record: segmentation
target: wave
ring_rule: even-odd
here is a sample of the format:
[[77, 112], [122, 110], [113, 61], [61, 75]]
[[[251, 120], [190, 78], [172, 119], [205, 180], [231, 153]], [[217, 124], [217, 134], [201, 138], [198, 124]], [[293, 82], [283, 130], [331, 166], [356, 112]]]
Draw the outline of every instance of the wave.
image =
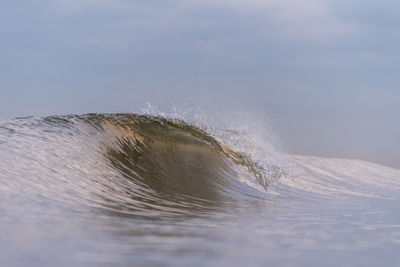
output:
[[[6, 177], [17, 176], [18, 192], [23, 187], [38, 194], [65, 205], [73, 201], [73, 206], [86, 205], [104, 210], [110, 213], [139, 216], [167, 216], [194, 210], [207, 211], [227, 206], [238, 198], [263, 198], [270, 183], [285, 175], [284, 168], [266, 162], [262, 164], [252, 159], [251, 155], [235, 151], [235, 148], [223, 143], [206, 130], [179, 120], [150, 115], [134, 114], [89, 114], [85, 115], [54, 116], [42, 118], [22, 118], [5, 122], [1, 126], [2, 131], [3, 150], [8, 150], [10, 155], [18, 158], [19, 166], [30, 165], [29, 169], [15, 169], [5, 165], [0, 167], [7, 172]], [[223, 134], [235, 134], [228, 131]], [[14, 166], [16, 161], [9, 164]], [[60, 182], [63, 186], [55, 185]]]
[[[355, 263], [365, 264], [364, 258], [358, 255], [372, 255], [376, 251], [393, 251], [392, 258], [396, 263], [400, 232], [398, 213], [400, 185], [400, 170], [358, 160], [344, 159], [331, 159], [309, 156], [271, 153], [269, 140], [258, 136], [254, 127], [249, 127], [247, 131], [238, 131], [239, 127], [221, 127], [200, 126], [195, 122], [170, 117], [145, 114], [88, 114], [38, 118], [31, 117], [0, 121], [0, 231], [4, 241], [0, 245], [6, 266], [13, 262], [32, 263], [32, 259], [47, 259], [51, 254], [49, 265], [130, 264], [134, 262], [155, 265], [154, 256], [172, 265], [219, 258], [234, 264], [249, 259], [258, 259], [254, 263], [265, 264], [268, 257], [270, 263], [283, 262], [305, 265], [315, 262], [315, 252], [323, 252], [324, 261], [336, 262], [338, 253], [328, 254], [333, 251], [349, 252]], [[294, 251], [308, 251], [305, 257], [298, 255]], [[247, 126], [252, 122], [239, 121]]]

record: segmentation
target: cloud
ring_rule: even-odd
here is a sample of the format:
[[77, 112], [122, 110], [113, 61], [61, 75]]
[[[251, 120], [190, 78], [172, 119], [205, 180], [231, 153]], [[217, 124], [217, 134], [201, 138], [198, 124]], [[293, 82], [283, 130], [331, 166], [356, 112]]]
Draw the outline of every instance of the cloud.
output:
[[[333, 42], [337, 39], [346, 37], [356, 34], [360, 29], [358, 24], [353, 21], [341, 19], [335, 15], [327, 1], [309, 0], [292, 1], [288, 0], [250, 0], [246, 1], [230, 0], [212, 1], [208, 0], [200, 1], [189, 0], [185, 1], [132, 1], [116, 0], [112, 1], [104, 0], [100, 1], [90, 0], [57, 0], [55, 6], [59, 12], [64, 14], [87, 15], [94, 14], [113, 15], [119, 31], [125, 28], [126, 30], [141, 29], [146, 30], [149, 35], [153, 32], [157, 34], [170, 33], [192, 28], [198, 30], [206, 26], [210, 31], [221, 26], [227, 28], [227, 22], [231, 23], [239, 30], [247, 25], [251, 26], [251, 31], [259, 33], [261, 38], [269, 37], [280, 38], [284, 41], [299, 42], [311, 42], [328, 43]], [[142, 30], [141, 34], [146, 35]]]
[[274, 0], [269, 0], [263, 1], [259, 0], [241, 1], [232, 1], [226, 0], [222, 2], [228, 7], [232, 7], [238, 14], [247, 14], [249, 18], [258, 20], [260, 22], [259, 26], [264, 28], [265, 33], [272, 27], [276, 32], [276, 35], [288, 38], [292, 41], [325, 42], [333, 41], [337, 38], [348, 36], [354, 34], [358, 31], [358, 25], [352, 22], [343, 20], [337, 17], [326, 1], [310, 0], [302, 0], [298, 1], [282, 0], [278, 1]]

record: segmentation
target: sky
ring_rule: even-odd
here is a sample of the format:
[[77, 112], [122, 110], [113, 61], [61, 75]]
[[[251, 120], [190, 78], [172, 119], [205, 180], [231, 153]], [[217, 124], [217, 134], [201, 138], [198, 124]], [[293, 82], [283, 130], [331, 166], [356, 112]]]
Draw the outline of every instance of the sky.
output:
[[231, 109], [253, 109], [272, 121], [274, 129], [281, 138], [285, 152], [334, 157], [358, 158], [400, 168], [400, 90], [399, 86], [400, 44], [400, 1], [345, 0], [248, 0], [192, 1], [162, 0], [133, 1], [113, 0], [2, 0], [0, 4], [0, 118], [34, 115], [45, 115], [96, 112], [130, 112], [143, 100], [161, 99], [183, 103], [188, 99], [212, 100]]

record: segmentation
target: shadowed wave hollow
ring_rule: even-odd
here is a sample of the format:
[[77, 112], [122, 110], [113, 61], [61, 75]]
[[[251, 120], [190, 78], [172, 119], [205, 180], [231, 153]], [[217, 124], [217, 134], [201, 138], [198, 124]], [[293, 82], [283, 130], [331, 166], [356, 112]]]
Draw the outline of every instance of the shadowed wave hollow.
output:
[[148, 212], [152, 210], [156, 211], [183, 212], [187, 210], [207, 210], [222, 206], [238, 198], [246, 197], [261, 197], [272, 179], [276, 179], [284, 173], [283, 169], [271, 164], [267, 169], [252, 162], [249, 156], [235, 152], [233, 148], [225, 146], [201, 128], [191, 125], [179, 120], [168, 119], [158, 116], [131, 114], [115, 114], [111, 115], [97, 114], [91, 114], [79, 117], [106, 136], [100, 143], [102, 153], [109, 167], [116, 171], [119, 175], [110, 184], [109, 177], [99, 181], [109, 191], [100, 195], [109, 203], [113, 203], [112, 208], [117, 205], [119, 210]]

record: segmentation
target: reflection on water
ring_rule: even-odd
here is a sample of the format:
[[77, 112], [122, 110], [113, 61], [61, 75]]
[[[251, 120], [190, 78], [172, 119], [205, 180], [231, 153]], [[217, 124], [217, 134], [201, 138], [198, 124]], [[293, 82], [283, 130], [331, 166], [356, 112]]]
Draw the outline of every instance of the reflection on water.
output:
[[137, 264], [204, 265], [355, 265], [371, 266], [382, 265], [393, 266], [398, 262], [400, 245], [400, 218], [398, 212], [400, 185], [400, 171], [363, 161], [287, 155], [288, 161], [285, 167], [289, 175], [281, 178], [275, 186], [268, 185], [266, 192], [260, 182], [283, 174], [280, 166], [252, 164], [251, 157], [234, 152], [234, 147], [226, 147], [204, 131], [181, 122], [130, 114], [15, 119], [0, 122], [0, 266], [46, 266], [127, 265]]

